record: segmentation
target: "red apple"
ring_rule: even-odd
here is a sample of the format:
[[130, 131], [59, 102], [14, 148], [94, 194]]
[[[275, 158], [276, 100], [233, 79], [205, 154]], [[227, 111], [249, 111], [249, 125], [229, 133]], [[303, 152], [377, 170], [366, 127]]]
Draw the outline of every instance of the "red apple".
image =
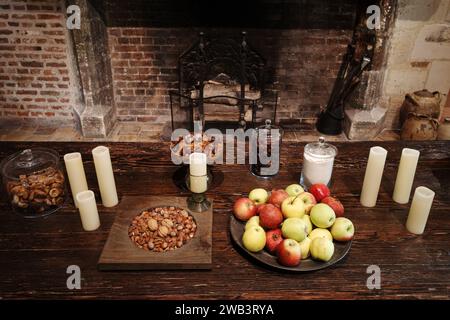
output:
[[239, 199], [235, 201], [233, 209], [234, 214], [236, 218], [242, 221], [246, 221], [250, 219], [252, 216], [256, 215], [256, 212], [257, 208], [253, 201], [248, 198], [239, 198]]
[[344, 215], [344, 207], [340, 201], [336, 198], [329, 196], [325, 198], [321, 201], [321, 202], [326, 204], [330, 206], [334, 211], [336, 215], [336, 217], [343, 217]]
[[279, 208], [281, 207], [281, 203], [288, 197], [289, 197], [288, 193], [284, 190], [283, 189], [280, 189], [276, 190], [272, 190], [268, 202], [278, 207]]
[[328, 187], [324, 184], [314, 184], [309, 188], [309, 192], [313, 194], [317, 202], [321, 202], [321, 200], [329, 196], [330, 196], [330, 191]]
[[270, 229], [275, 229], [279, 227], [279, 226], [283, 221], [283, 215], [279, 208], [271, 204], [266, 204], [264, 207], [260, 208], [259, 212], [260, 224], [263, 228]]
[[277, 250], [277, 254], [278, 262], [282, 265], [290, 267], [294, 267], [300, 264], [301, 258], [301, 249], [300, 244], [296, 241], [292, 239], [286, 239], [278, 245]]
[[281, 229], [273, 229], [275, 230], [270, 230], [266, 232], [266, 245], [265, 247], [268, 252], [272, 254], [275, 254], [278, 246], [283, 240], [282, 233]]

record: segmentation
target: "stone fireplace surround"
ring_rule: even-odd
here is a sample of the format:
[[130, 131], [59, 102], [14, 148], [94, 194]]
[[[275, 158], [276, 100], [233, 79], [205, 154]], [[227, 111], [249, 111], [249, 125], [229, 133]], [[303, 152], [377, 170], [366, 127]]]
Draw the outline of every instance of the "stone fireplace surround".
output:
[[[132, 6], [127, 2], [112, 0], [74, 0], [65, 2], [49, 0], [33, 1], [33, 7], [30, 1], [6, 0], [7, 4], [1, 7], [11, 11], [6, 18], [10, 21], [13, 15], [18, 19], [37, 9], [45, 11], [39, 19], [55, 18], [48, 14], [49, 10], [59, 15], [60, 22], [64, 22], [65, 5], [76, 4], [80, 6], [82, 13], [82, 28], [73, 32], [61, 31], [66, 45], [65, 62], [59, 65], [67, 67], [66, 76], [58, 80], [68, 82], [66, 92], [60, 92], [61, 97], [54, 108], [62, 112], [33, 112], [34, 105], [27, 105], [28, 96], [15, 105], [7, 97], [0, 100], [0, 113], [2, 120], [19, 120], [56, 123], [78, 123], [85, 137], [106, 137], [116, 121], [143, 122], [163, 124], [170, 120], [168, 91], [177, 87], [177, 58], [196, 39], [198, 31], [225, 35], [236, 34], [243, 30], [247, 31], [249, 39], [269, 62], [269, 78], [280, 93], [278, 117], [281, 123], [302, 125], [314, 123], [318, 113], [326, 104], [346, 47], [352, 37], [354, 22], [358, 9], [354, 1], [315, 1], [303, 0], [277, 1], [259, 0], [241, 8], [241, 14], [236, 15], [234, 9], [216, 8], [223, 15], [217, 16], [206, 13], [201, 1], [187, 1], [181, 6], [175, 1], [134, 1]], [[351, 99], [351, 105], [347, 107], [346, 130], [351, 139], [366, 139], [375, 136], [383, 127], [383, 122], [394, 128], [396, 111], [389, 107], [390, 100], [383, 96], [386, 84], [395, 80], [386, 66], [393, 62], [387, 54], [390, 47], [389, 38], [392, 34], [393, 21], [396, 16], [396, 0], [381, 0], [383, 14], [382, 28], [378, 33], [378, 45], [372, 69], [363, 75], [363, 82]], [[389, 93], [397, 104], [406, 89]], [[13, 78], [3, 76], [0, 80], [0, 89], [8, 85]], [[38, 62], [31, 67], [39, 68], [39, 59], [48, 59], [45, 55], [27, 63]], [[256, 12], [258, 19], [246, 20], [244, 16]], [[424, 68], [425, 62], [414, 62], [412, 68]], [[4, 105], [23, 111], [5, 111]], [[442, 4], [435, 4], [435, 9], [442, 9]], [[25, 94], [33, 95], [32, 90], [25, 90]], [[58, 84], [58, 88], [64, 88], [66, 84]], [[45, 61], [45, 67], [54, 65]], [[224, 16], [234, 19], [219, 19]], [[58, 106], [64, 102], [69, 106]], [[4, 52], [0, 46], [0, 56]], [[5, 85], [1, 84], [6, 79]]]

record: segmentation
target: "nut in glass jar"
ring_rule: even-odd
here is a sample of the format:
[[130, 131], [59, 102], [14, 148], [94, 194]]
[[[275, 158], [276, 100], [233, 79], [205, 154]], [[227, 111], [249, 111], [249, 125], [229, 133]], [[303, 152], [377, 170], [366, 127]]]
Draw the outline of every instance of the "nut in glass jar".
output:
[[65, 203], [67, 191], [66, 190], [65, 177], [59, 162], [59, 154], [54, 150], [43, 148], [36, 148], [22, 151], [12, 155], [3, 161], [1, 167], [3, 182], [10, 200], [13, 209], [27, 217], [35, 217], [44, 216], [53, 213]]

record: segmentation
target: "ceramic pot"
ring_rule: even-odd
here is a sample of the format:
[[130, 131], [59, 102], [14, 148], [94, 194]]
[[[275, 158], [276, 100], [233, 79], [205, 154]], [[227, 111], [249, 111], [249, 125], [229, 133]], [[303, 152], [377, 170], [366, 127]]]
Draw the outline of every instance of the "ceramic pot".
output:
[[439, 123], [437, 119], [434, 119], [425, 115], [410, 113], [402, 126], [401, 137], [402, 140], [436, 140], [438, 132]]
[[440, 116], [441, 109], [440, 108], [441, 96], [439, 92], [430, 92], [427, 90], [421, 90], [411, 94], [407, 94], [401, 108], [400, 113], [400, 123], [402, 126], [407, 119], [410, 113], [414, 113], [426, 116], [431, 118], [438, 119]]

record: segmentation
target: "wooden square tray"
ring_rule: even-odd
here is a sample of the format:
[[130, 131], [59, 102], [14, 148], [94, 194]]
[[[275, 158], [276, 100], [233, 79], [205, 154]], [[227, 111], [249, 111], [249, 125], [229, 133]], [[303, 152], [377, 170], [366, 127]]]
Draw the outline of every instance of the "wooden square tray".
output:
[[[124, 196], [117, 208], [117, 214], [109, 235], [98, 262], [98, 266], [99, 270], [153, 270], [176, 269], [211, 269], [212, 261], [212, 232], [213, 210], [211, 200], [211, 207], [208, 211], [200, 213], [192, 212], [187, 208], [186, 198], [182, 197], [142, 196]], [[180, 248], [175, 250], [159, 253], [144, 250], [137, 247], [131, 240], [128, 235], [128, 229], [134, 217], [143, 211], [150, 208], [164, 206], [173, 206], [182, 208], [188, 211], [194, 218], [197, 225], [196, 235]]]

